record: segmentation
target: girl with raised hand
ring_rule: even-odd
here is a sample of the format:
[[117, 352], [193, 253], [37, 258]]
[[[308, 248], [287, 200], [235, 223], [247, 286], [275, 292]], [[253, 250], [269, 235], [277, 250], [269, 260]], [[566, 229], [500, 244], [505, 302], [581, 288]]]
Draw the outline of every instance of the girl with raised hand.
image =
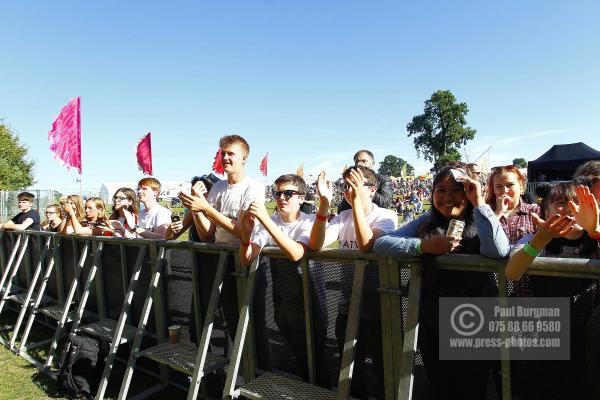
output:
[[84, 207], [84, 203], [82, 197], [78, 195], [69, 195], [65, 198], [61, 198], [60, 202], [63, 212], [64, 217], [62, 221], [58, 230], [59, 233], [66, 234], [73, 234], [74, 230], [72, 224], [69, 223], [69, 212], [67, 212], [67, 209], [71, 209], [74, 213], [77, 220], [81, 221], [85, 219]]
[[67, 214], [68, 223], [72, 226], [74, 234], [79, 235], [92, 235], [113, 236], [114, 232], [108, 219], [105, 212], [105, 206], [103, 200], [97, 197], [88, 198], [85, 204], [85, 218], [81, 221], [78, 220], [75, 212], [68, 203], [65, 207]]
[[132, 238], [137, 237], [133, 230], [138, 221], [139, 211], [139, 201], [136, 193], [132, 188], [122, 187], [116, 191], [113, 197], [113, 211], [109, 219], [112, 227], [115, 231], [116, 236]]
[[[508, 279], [517, 279], [526, 272], [534, 259], [539, 256], [566, 258], [599, 258], [598, 244], [577, 222], [581, 222], [589, 228], [598, 225], [591, 222], [590, 214], [594, 214], [597, 221], [597, 205], [591, 204], [585, 194], [589, 194], [589, 190], [576, 187], [575, 183], [569, 182], [553, 185], [545, 185], [536, 189], [537, 194], [542, 197], [541, 216], [531, 214], [538, 231], [522, 238], [513, 249], [505, 270]], [[538, 361], [536, 371], [530, 379], [531, 396], [540, 396], [534, 398], [555, 399], [571, 398], [588, 399], [585, 360], [585, 329], [592, 311], [595, 282], [589, 279], [530, 275], [530, 287], [532, 296], [541, 297], [568, 297], [570, 301], [570, 360], [560, 361]], [[575, 202], [580, 192], [583, 200], [579, 206]]]
[[486, 201], [494, 211], [507, 235], [511, 245], [515, 244], [522, 237], [530, 233], [534, 233], [536, 228], [531, 218], [531, 212], [539, 213], [539, 206], [536, 204], [529, 204], [523, 201], [522, 196], [525, 192], [526, 179], [516, 166], [512, 165], [494, 167], [491, 174], [488, 179], [486, 194]]
[[46, 218], [42, 224], [42, 230], [50, 232], [58, 232], [59, 229], [63, 220], [61, 213], [61, 207], [56, 204], [51, 204], [46, 207], [45, 212], [45, 216]]
[[[498, 296], [497, 285], [492, 273], [440, 270], [435, 267], [433, 256], [448, 253], [459, 253], [482, 254], [489, 257], [500, 258], [508, 254], [509, 248], [508, 240], [494, 212], [484, 201], [479, 182], [469, 176], [462, 166], [447, 166], [438, 171], [434, 177], [430, 211], [393, 232], [376, 239], [374, 247], [375, 252], [387, 256], [423, 256], [423, 284], [419, 317], [419, 335], [418, 342], [427, 375], [435, 390], [437, 398], [485, 399], [488, 379], [493, 363], [488, 361], [439, 360], [439, 297], [461, 297]], [[447, 237], [446, 232], [452, 219], [464, 222], [462, 237]]]

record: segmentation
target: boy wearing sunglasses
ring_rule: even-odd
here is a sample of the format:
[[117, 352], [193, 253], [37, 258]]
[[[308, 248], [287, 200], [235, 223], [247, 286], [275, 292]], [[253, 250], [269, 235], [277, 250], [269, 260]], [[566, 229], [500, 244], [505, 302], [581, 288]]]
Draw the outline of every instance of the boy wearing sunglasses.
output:
[[[274, 183], [275, 189], [274, 196], [277, 206], [278, 212], [270, 217], [264, 203], [255, 201], [251, 204], [241, 221], [241, 244], [239, 252], [241, 265], [247, 265], [257, 257], [264, 246], [277, 246], [288, 256], [289, 260], [284, 259], [270, 258], [270, 270], [272, 280], [274, 319], [280, 331], [293, 352], [302, 377], [308, 381], [308, 372], [305, 331], [302, 276], [297, 262], [303, 258], [308, 248], [311, 230], [316, 216], [301, 212], [301, 206], [308, 188], [304, 180], [299, 175], [287, 174], [277, 178]], [[316, 330], [315, 336], [317, 375], [317, 384], [327, 388], [330, 387], [326, 356], [326, 324], [319, 307], [314, 307], [313, 322]], [[323, 304], [315, 288], [314, 270], [309, 271], [310, 289], [314, 304]]]
[[[351, 209], [342, 211], [327, 225], [329, 205], [332, 198], [332, 183], [325, 180], [325, 172], [320, 173], [317, 183], [317, 188], [320, 198], [319, 208], [311, 232], [309, 246], [311, 250], [320, 250], [338, 240], [340, 250], [359, 250], [364, 253], [371, 252], [375, 240], [380, 236], [396, 230], [397, 218], [395, 211], [378, 207], [373, 201], [377, 188], [377, 176], [373, 170], [359, 165], [347, 169], [343, 174], [344, 183], [342, 188], [345, 200], [350, 204]], [[381, 341], [381, 308], [377, 291], [379, 279], [377, 265], [368, 265], [365, 272], [366, 278], [356, 352], [354, 376], [352, 380], [351, 395], [357, 398], [366, 398], [367, 358], [372, 359], [376, 380], [377, 398], [384, 398], [383, 387], [383, 351]], [[352, 281], [352, 265], [337, 265], [328, 269], [336, 268], [342, 295], [339, 304], [339, 311], [335, 326], [339, 353], [343, 353]]]

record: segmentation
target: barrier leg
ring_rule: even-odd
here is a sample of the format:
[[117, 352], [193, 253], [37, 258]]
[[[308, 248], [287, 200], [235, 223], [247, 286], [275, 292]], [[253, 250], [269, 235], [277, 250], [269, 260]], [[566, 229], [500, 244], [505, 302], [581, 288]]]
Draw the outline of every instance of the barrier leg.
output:
[[411, 267], [411, 273], [406, 324], [403, 347], [403, 351], [397, 399], [402, 400], [408, 400], [412, 399], [413, 386], [414, 382], [414, 359], [417, 346], [418, 332], [418, 317], [421, 287], [421, 266], [414, 263]]
[[118, 399], [125, 399], [130, 385], [133, 372], [140, 348], [149, 314], [151, 310], [153, 301], [153, 295], [160, 281], [162, 272], [165, 254], [165, 248], [161, 246], [158, 253], [159, 253], [154, 267], [152, 273], [151, 281], [146, 294], [145, 301], [141, 316], [138, 325], [130, 356], [126, 368], [121, 387], [119, 392]]
[[[251, 264], [248, 273], [248, 279], [243, 298], [241, 310], [237, 327], [235, 341], [231, 357], [224, 390], [224, 396], [232, 397], [234, 394], [236, 377], [238, 373], [242, 357], [245, 339], [248, 328], [250, 324], [250, 316], [251, 308], [254, 296], [254, 290], [256, 285], [257, 271], [259, 263], [259, 256]], [[188, 396], [188, 400], [193, 400], [194, 397]], [[251, 379], [251, 377], [246, 377], [246, 379]]]
[[366, 261], [357, 259], [354, 263], [355, 267], [352, 291], [348, 315], [347, 324], [340, 371], [339, 381], [336, 398], [340, 400], [348, 398], [350, 393], [352, 376], [355, 358], [356, 347], [358, 330], [360, 321], [360, 311], [363, 295], [364, 278], [366, 266]]
[[[146, 253], [146, 247], [141, 247], [138, 254], [133, 274], [128, 287], [119, 319], [117, 323], [109, 352], [107, 357], [105, 366], [96, 395], [96, 400], [102, 400], [104, 397], [110, 375], [114, 361], [115, 360], [118, 348], [121, 343], [122, 335], [130, 313], [132, 301], [141, 270], [144, 264]], [[121, 246], [121, 251], [124, 251], [124, 246]]]
[[0, 314], [1, 314], [5, 303], [7, 298], [10, 294], [10, 290], [12, 286], [12, 282], [18, 271], [20, 265], [27, 249], [29, 241], [29, 235], [26, 235], [22, 246], [16, 261], [12, 268], [8, 277], [5, 281], [5, 285], [3, 288], [2, 297], [0, 301]]
[[49, 236], [46, 241], [44, 248], [41, 254], [33, 276], [27, 293], [16, 323], [14, 328], [13, 333], [9, 346], [12, 351], [15, 346], [15, 342], [22, 323], [24, 319], [26, 313], [29, 308], [31, 299], [33, 295], [38, 280], [42, 270], [42, 266], [45, 260], [50, 248], [50, 243], [53, 238]]
[[55, 261], [55, 253], [60, 250], [54, 248], [52, 256], [46, 269], [40, 285], [36, 299], [32, 307], [32, 309], [21, 340], [20, 345], [18, 352], [20, 354], [24, 352], [26, 348], [27, 340], [37, 314], [38, 309], [45, 292], [47, 284], [53, 270]]
[[45, 367], [49, 370], [52, 365], [53, 358], [56, 352], [58, 344], [68, 318], [70, 307], [74, 297], [78, 289], [80, 275], [84, 267], [89, 249], [90, 243], [86, 242], [78, 263], [77, 268], [66, 299], [64, 305], [60, 320], [58, 321], [53, 340], [49, 350], [48, 357], [45, 363]]
[[79, 302], [76, 312], [74, 316], [70, 334], [69, 336], [72, 337], [77, 331], [82, 318], [83, 314], [91, 289], [91, 285], [99, 268], [101, 268], [101, 260], [104, 242], [99, 242], [96, 247], [93, 262], [86, 281], [82, 297]]
[[3, 291], [4, 285], [5, 283], [12, 266], [12, 264], [14, 260], [18, 250], [20, 246], [21, 238], [22, 240], [22, 235], [18, 235], [16, 242], [13, 247], [11, 254], [3, 272], [2, 277], [0, 281], [0, 291]]

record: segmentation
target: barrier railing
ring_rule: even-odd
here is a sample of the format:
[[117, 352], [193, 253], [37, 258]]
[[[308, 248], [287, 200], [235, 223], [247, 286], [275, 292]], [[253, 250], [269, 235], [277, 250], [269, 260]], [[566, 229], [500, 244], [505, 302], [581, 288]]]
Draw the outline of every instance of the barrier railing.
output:
[[[103, 399], [120, 345], [128, 343], [129, 353], [124, 374], [119, 392], [118, 398], [127, 398], [139, 357], [156, 362], [160, 367], [156, 373], [144, 365], [144, 370], [156, 377], [157, 384], [136, 397], [144, 397], [171, 384], [188, 390], [188, 399], [194, 399], [202, 389], [204, 395], [216, 386], [214, 376], [224, 377], [224, 397], [266, 398], [275, 390], [286, 390], [290, 398], [348, 398], [354, 392], [353, 379], [380, 398], [409, 400], [413, 395], [417, 349], [419, 304], [421, 288], [421, 262], [419, 258], [388, 258], [352, 251], [332, 250], [310, 253], [298, 263], [289, 262], [280, 250], [268, 248], [248, 267], [240, 266], [237, 246], [98, 237], [62, 236], [39, 232], [0, 232], [1, 314], [3, 305], [11, 303], [18, 314], [10, 341], [2, 340], [5, 345], [52, 376], [53, 359], [63, 331], [68, 335], [87, 333], [111, 344], [96, 397]], [[528, 270], [529, 274], [600, 279], [600, 260], [537, 258]], [[504, 275], [505, 261], [469, 255], [445, 255], [436, 258], [437, 268], [497, 273], [500, 298], [507, 297], [507, 285]], [[40, 314], [55, 320], [53, 338], [27, 345], [27, 340], [35, 320]], [[504, 399], [511, 399], [509, 354], [504, 351], [502, 363], [502, 390]], [[51, 342], [46, 362], [41, 363], [27, 354], [29, 350]], [[182, 325], [180, 343], [169, 343], [166, 330], [169, 324]], [[367, 337], [365, 333], [374, 327], [379, 331], [377, 341]], [[17, 348], [19, 329], [28, 314], [29, 318]], [[188, 388], [180, 373], [192, 378]]]

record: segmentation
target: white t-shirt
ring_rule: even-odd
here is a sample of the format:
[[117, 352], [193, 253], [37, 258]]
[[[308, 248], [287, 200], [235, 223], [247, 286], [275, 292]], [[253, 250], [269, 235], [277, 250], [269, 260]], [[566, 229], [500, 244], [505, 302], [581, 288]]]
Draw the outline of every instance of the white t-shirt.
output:
[[[234, 184], [229, 184], [227, 180], [223, 180], [215, 183], [208, 195], [208, 202], [218, 211], [225, 216], [235, 221], [239, 220], [241, 211], [246, 210], [253, 201], [264, 203], [265, 199], [265, 188], [263, 184], [247, 176], [241, 182]], [[215, 243], [239, 244], [240, 240], [235, 236], [227, 231], [219, 225], [217, 225], [215, 235]]]
[[[281, 231], [295, 241], [303, 243], [308, 246], [310, 237], [310, 233], [314, 222], [315, 216], [300, 212], [299, 218], [295, 221], [288, 223], [283, 221], [280, 214], [271, 215], [271, 218]], [[261, 247], [270, 246], [277, 246], [273, 238], [262, 224], [257, 223], [253, 231], [251, 237], [251, 242]]]
[[[352, 209], [348, 209], [343, 211], [332, 220], [327, 227], [327, 234], [331, 230], [335, 231], [339, 241], [339, 249], [344, 250], [359, 249], [356, 239]], [[366, 220], [371, 229], [377, 229], [381, 231], [385, 234], [395, 230], [397, 223], [397, 216], [395, 212], [391, 210], [382, 208], [373, 203], [373, 208], [366, 216]]]
[[151, 232], [155, 231], [156, 227], [163, 225], [169, 225], [171, 222], [171, 216], [172, 212], [168, 209], [160, 204], [156, 204], [150, 211], [143, 209], [140, 213], [138, 225], [142, 228]]

